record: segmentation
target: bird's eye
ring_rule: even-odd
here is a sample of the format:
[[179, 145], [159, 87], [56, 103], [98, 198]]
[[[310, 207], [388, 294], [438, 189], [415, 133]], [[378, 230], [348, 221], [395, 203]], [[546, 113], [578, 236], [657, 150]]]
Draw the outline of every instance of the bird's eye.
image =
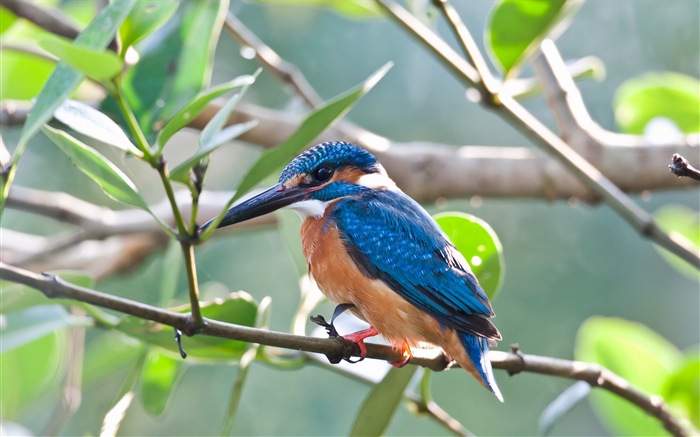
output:
[[333, 170], [331, 167], [327, 166], [321, 166], [315, 170], [312, 175], [313, 175], [314, 180], [318, 181], [319, 182], [325, 182], [329, 180], [333, 174]]

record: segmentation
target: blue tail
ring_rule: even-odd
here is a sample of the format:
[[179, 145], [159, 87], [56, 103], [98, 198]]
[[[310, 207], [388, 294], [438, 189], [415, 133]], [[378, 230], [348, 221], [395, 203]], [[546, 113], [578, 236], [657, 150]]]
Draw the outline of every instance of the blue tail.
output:
[[467, 352], [474, 366], [480, 375], [485, 384], [496, 396], [503, 403], [503, 398], [494, 377], [491, 364], [488, 355], [489, 348], [487, 339], [466, 333], [459, 333], [459, 337]]

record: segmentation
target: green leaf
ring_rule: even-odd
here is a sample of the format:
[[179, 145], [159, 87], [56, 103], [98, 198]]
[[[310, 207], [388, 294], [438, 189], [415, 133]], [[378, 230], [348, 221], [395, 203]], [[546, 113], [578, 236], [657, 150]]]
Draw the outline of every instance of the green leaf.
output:
[[[682, 358], [680, 352], [665, 339], [643, 325], [616, 318], [592, 317], [585, 321], [578, 331], [574, 355], [576, 360], [597, 363], [626, 379], [632, 385], [648, 394], [661, 394], [666, 379], [678, 368]], [[589, 398], [596, 413], [613, 434], [622, 435], [664, 435], [665, 431], [657, 420], [635, 406], [615, 395], [605, 391], [594, 391]]]
[[122, 333], [115, 330], [93, 330], [94, 337], [86, 348], [84, 361], [83, 382], [85, 386], [95, 383], [99, 383], [118, 372], [122, 372], [142, 354], [145, 347]]
[[212, 118], [202, 131], [199, 141], [199, 147], [196, 153], [175, 168], [171, 173], [171, 179], [187, 184], [189, 180], [190, 169], [225, 143], [255, 127], [258, 123], [257, 119], [243, 123], [235, 124], [223, 129], [223, 126], [227, 123], [231, 113], [261, 70], [258, 70], [253, 76], [243, 77], [237, 82], [242, 84], [241, 90], [229, 99], [217, 113]]
[[[30, 100], [36, 97], [40, 92], [44, 84], [50, 76], [55, 67], [55, 63], [47, 59], [41, 58], [25, 53], [8, 50], [2, 50], [2, 56], [0, 56], [0, 72], [0, 94], [3, 100]], [[0, 11], [5, 10], [0, 7]]]
[[[658, 225], [666, 232], [675, 234], [676, 237], [681, 237], [686, 239], [689, 245], [694, 246], [696, 251], [700, 252], [700, 214], [696, 211], [679, 204], [669, 204], [660, 208], [654, 212], [654, 218]], [[654, 245], [668, 263], [678, 271], [682, 273], [692, 280], [697, 280], [698, 276], [698, 270], [676, 255], [656, 245]]]
[[[220, 299], [210, 302], [202, 302], [201, 307], [203, 316], [207, 318], [250, 327], [254, 326], [257, 314], [257, 305], [249, 294], [242, 292], [231, 293], [226, 299]], [[209, 336], [195, 336], [191, 337], [183, 337], [182, 344], [188, 355], [188, 360], [201, 361], [223, 360], [234, 361], [239, 359], [248, 347], [248, 343]], [[173, 329], [156, 323], [131, 316], [126, 316], [116, 328], [121, 331], [150, 345], [157, 346], [168, 351], [172, 356], [180, 356], [174, 338]], [[185, 313], [190, 311], [189, 305], [175, 309], [176, 311]]]
[[[327, 8], [349, 18], [357, 19], [382, 18], [381, 10], [372, 2], [364, 0], [345, 0], [341, 1], [335, 0], [305, 0], [301, 1], [296, 1], [288, 2], [288, 4], [300, 7]], [[257, 0], [258, 3], [262, 3], [279, 4], [279, 0]]]
[[[240, 402], [250, 366], [255, 359], [261, 346], [258, 344], [251, 344], [243, 355], [240, 361], [239, 366], [225, 418], [221, 431], [218, 435], [226, 436], [231, 434], [235, 422], [235, 418]], [[256, 328], [265, 329], [269, 328], [269, 311], [271, 300], [269, 296], [263, 299], [258, 308], [258, 314], [255, 324]]]
[[161, 414], [165, 409], [179, 378], [183, 375], [185, 368], [182, 359], [173, 358], [162, 353], [155, 348], [151, 348], [148, 353], [141, 371], [140, 380], [140, 388], [139, 392], [144, 409], [150, 414], [157, 416]]
[[48, 304], [52, 302], [42, 293], [30, 287], [20, 284], [8, 282], [0, 283], [0, 314], [4, 314], [13, 312], [17, 312], [35, 306]]
[[374, 386], [363, 403], [355, 418], [354, 424], [350, 433], [351, 436], [379, 436], [383, 434], [388, 426], [398, 406], [403, 398], [403, 394], [407, 386], [417, 369], [417, 366], [407, 366], [402, 368], [398, 368], [392, 367], [382, 381]]
[[231, 125], [224, 129], [214, 136], [209, 143], [200, 147], [196, 153], [177, 166], [171, 173], [171, 179], [186, 184], [189, 180], [189, 172], [196, 164], [229, 141], [258, 126], [258, 120], [251, 120], [247, 122]]
[[700, 428], [700, 351], [696, 350], [686, 356], [684, 362], [676, 372], [670, 375], [665, 382], [661, 395], [668, 404], [674, 409], [680, 410], [685, 417], [687, 417], [696, 428]]
[[8, 29], [16, 22], [17, 18], [14, 14], [7, 9], [3, 8], [0, 8], [0, 34], [4, 33]]
[[128, 369], [120, 387], [109, 409], [105, 415], [101, 426], [100, 435], [116, 436], [130, 406], [133, 400], [134, 394], [134, 390], [141, 374], [148, 351], [146, 347], [141, 347], [139, 352], [136, 358]]
[[80, 170], [96, 182], [108, 196], [116, 200], [148, 211], [148, 206], [134, 184], [123, 172], [100, 153], [64, 132], [50, 127], [46, 126], [44, 132], [75, 164]]
[[252, 84], [255, 80], [255, 77], [251, 75], [244, 75], [200, 93], [189, 103], [182, 108], [172, 117], [158, 134], [156, 142], [161, 151], [169, 139], [178, 131], [188, 124], [202, 112], [211, 101], [229, 91], [236, 88]]
[[[16, 173], [16, 166], [29, 140], [51, 117], [56, 108], [75, 90], [83, 79], [84, 75], [70, 68], [64, 63], [60, 63], [55, 69], [44, 85], [31, 110], [24, 124], [8, 171], [3, 174], [0, 190], [0, 218], [4, 210], [5, 201], [9, 194], [9, 189]], [[99, 15], [81, 32], [75, 40], [75, 44], [95, 49], [104, 49], [108, 44], [115, 34], [117, 29], [135, 3], [135, 0], [116, 0], [101, 11]]]
[[683, 133], [691, 133], [700, 132], [700, 81], [696, 78], [672, 72], [650, 73], [628, 80], [621, 85], [616, 92], [614, 102], [615, 118], [622, 131], [634, 134], [642, 134], [648, 122], [657, 117], [664, 117], [670, 119]]
[[0, 353], [7, 352], [69, 326], [86, 326], [90, 325], [89, 319], [71, 315], [59, 304], [50, 304], [31, 307], [21, 311], [2, 315], [3, 322], [0, 328]]
[[[66, 364], [66, 339], [67, 331], [63, 329], [49, 332], [45, 335], [10, 351], [0, 354], [0, 387], [0, 405], [2, 405], [3, 421], [19, 417], [22, 413], [23, 407], [34, 402], [59, 384]], [[1, 342], [4, 343], [4, 334]]]
[[531, 56], [545, 38], [554, 38], [565, 29], [582, 2], [570, 0], [501, 0], [494, 7], [491, 13], [486, 32], [486, 41], [491, 53], [497, 64], [501, 66], [507, 78], [516, 74], [520, 64]]
[[78, 101], [68, 99], [59, 106], [54, 113], [54, 117], [74, 130], [86, 136], [130, 153], [140, 157], [144, 154], [134, 146], [121, 128], [114, 121], [104, 114], [88, 105]]
[[79, 45], [68, 39], [51, 36], [53, 37], [43, 39], [38, 42], [39, 46], [48, 52], [56, 56], [69, 66], [98, 81], [106, 81], [114, 77], [120, 73], [123, 67], [123, 62], [120, 57], [110, 50], [98, 49], [94, 49]]
[[362, 19], [381, 18], [383, 15], [380, 9], [372, 2], [368, 2], [364, 0], [347, 0], [343, 1], [331, 0], [326, 0], [326, 5], [337, 12], [350, 18], [357, 19]]
[[363, 96], [374, 87], [382, 77], [386, 74], [393, 64], [388, 62], [362, 83], [329, 101], [309, 114], [296, 131], [287, 139], [275, 148], [266, 150], [243, 177], [232, 200], [238, 199], [271, 173], [288, 162], [301, 151], [308, 146], [310, 142], [341, 117]]
[[[104, 326], [109, 326], [114, 323], [116, 323], [113, 316], [94, 306], [73, 300], [65, 299], [48, 298], [42, 293], [33, 288], [20, 284], [7, 282], [0, 285], [0, 314], [16, 312], [32, 307], [42, 305], [58, 304], [69, 305], [79, 307], [85, 310], [87, 314]], [[88, 288], [94, 288], [95, 280], [92, 276], [84, 272], [72, 271], [52, 271], [51, 274], [55, 274], [63, 280], [73, 284]]]
[[[74, 70], [62, 62], [55, 69], [42, 89], [23, 127], [18, 144], [17, 151], [21, 150], [27, 142], [52, 115], [57, 107], [75, 90], [83, 79], [84, 75]], [[75, 45], [98, 50], [105, 48], [113, 38], [118, 28], [126, 17], [135, 3], [135, 0], [115, 0], [102, 10], [98, 16], [82, 31], [74, 41]]]
[[474, 216], [459, 212], [445, 212], [434, 216], [435, 220], [451, 241], [468, 262], [490, 300], [494, 299], [500, 288], [504, 274], [503, 248], [494, 230], [484, 221]]
[[148, 140], [152, 141], [157, 131], [182, 108], [188, 104], [201, 91], [208, 86], [211, 75], [214, 53], [228, 8], [228, 0], [181, 1], [179, 8], [173, 17], [153, 34], [150, 39], [162, 41], [158, 44], [143, 44], [139, 47], [140, 61], [124, 74], [122, 83], [125, 96]]
[[255, 74], [249, 77], [245, 77], [241, 78], [242, 87], [240, 91], [230, 98], [212, 118], [203, 129], [199, 140], [200, 148], [206, 148], [211, 147], [213, 143], [218, 142], [216, 136], [220, 133], [227, 122], [232, 112], [247, 90], [254, 82], [262, 69], [258, 69]]
[[128, 48], [147, 36], [163, 25], [168, 19], [172, 17], [179, 5], [179, 2], [175, 0], [150, 0], [148, 1], [138, 1], [120, 28], [119, 32], [122, 45], [122, 57]]

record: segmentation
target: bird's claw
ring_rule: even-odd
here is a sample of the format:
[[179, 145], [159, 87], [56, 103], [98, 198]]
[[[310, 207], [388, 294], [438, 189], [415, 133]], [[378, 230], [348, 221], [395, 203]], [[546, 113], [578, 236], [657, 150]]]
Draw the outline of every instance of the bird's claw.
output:
[[397, 368], [401, 368], [408, 364], [413, 357], [413, 355], [409, 345], [404, 340], [402, 347], [402, 360], [388, 362], [393, 366]]
[[332, 322], [328, 323], [322, 315], [318, 315], [314, 316], [311, 316], [310, 319], [312, 322], [326, 329], [327, 332], [330, 338], [335, 338], [340, 336]]
[[330, 338], [341, 337], [334, 326], [334, 322], [337, 317], [348, 309], [355, 306], [353, 304], [345, 303], [337, 305], [334, 311], [330, 322], [327, 322], [322, 315], [311, 316], [310, 320], [314, 323], [325, 328]]
[[[334, 364], [338, 363], [341, 359], [353, 364], [364, 360], [367, 354], [367, 348], [364, 342], [365, 338], [378, 335], [377, 331], [371, 327], [367, 329], [350, 334], [340, 336], [333, 323], [336, 318], [345, 311], [355, 305], [346, 303], [339, 305], [335, 308], [330, 322], [327, 322], [322, 315], [311, 316], [310, 320], [314, 323], [325, 328], [330, 338], [341, 338], [348, 343], [352, 343], [356, 345], [360, 351], [360, 357], [357, 359], [353, 359], [354, 348], [344, 348], [342, 357], [328, 357], [330, 362]], [[406, 361], [411, 358], [409, 357]]]

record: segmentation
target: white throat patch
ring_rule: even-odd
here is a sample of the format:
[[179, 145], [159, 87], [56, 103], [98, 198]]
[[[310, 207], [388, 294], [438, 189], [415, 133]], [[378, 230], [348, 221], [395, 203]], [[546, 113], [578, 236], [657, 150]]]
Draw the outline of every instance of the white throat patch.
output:
[[286, 207], [287, 208], [294, 210], [301, 215], [303, 219], [309, 218], [311, 217], [315, 218], [319, 218], [323, 216], [327, 207], [329, 202], [325, 202], [315, 199], [307, 199], [291, 204]]

